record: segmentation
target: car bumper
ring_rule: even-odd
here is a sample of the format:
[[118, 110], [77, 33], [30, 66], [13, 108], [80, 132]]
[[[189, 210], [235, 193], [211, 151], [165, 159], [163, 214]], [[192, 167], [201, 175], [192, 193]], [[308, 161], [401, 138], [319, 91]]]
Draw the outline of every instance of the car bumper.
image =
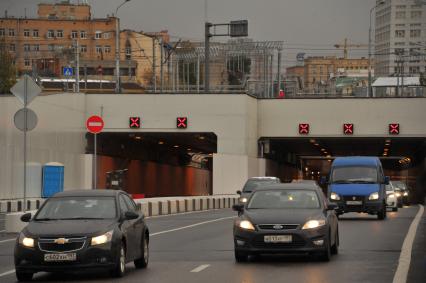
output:
[[[288, 230], [278, 231], [272, 230], [268, 231], [264, 230], [260, 231], [248, 231], [236, 228], [234, 230], [234, 245], [236, 251], [244, 252], [254, 254], [306, 254], [317, 253], [325, 251], [325, 244], [328, 239], [328, 228], [324, 226], [316, 229], [304, 230]], [[264, 236], [268, 236], [271, 235], [292, 235], [292, 243], [265, 243]], [[323, 242], [320, 246], [313, 243], [319, 240], [323, 240]]]
[[37, 248], [31, 249], [20, 246], [16, 246], [15, 251], [15, 270], [22, 272], [36, 272], [43, 271], [47, 272], [68, 271], [87, 269], [98, 269], [111, 268], [115, 266], [115, 258], [118, 253], [111, 243], [102, 245], [94, 247], [85, 247], [79, 251], [75, 251], [76, 255], [76, 261], [47, 262], [43, 259], [45, 254], [52, 254], [52, 252], [46, 252], [42, 251]]
[[362, 204], [358, 205], [347, 205], [345, 201], [331, 201], [339, 206], [336, 210], [336, 213], [340, 214], [352, 212], [375, 214], [383, 210], [383, 200], [377, 200], [375, 201], [362, 201]]

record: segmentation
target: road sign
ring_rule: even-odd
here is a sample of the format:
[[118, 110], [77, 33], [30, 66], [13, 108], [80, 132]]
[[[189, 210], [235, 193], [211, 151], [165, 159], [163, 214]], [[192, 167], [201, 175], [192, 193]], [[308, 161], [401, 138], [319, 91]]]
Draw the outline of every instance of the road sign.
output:
[[230, 36], [233, 37], [244, 37], [248, 36], [248, 21], [246, 20], [241, 20], [239, 21], [231, 21], [230, 24]]
[[305, 53], [297, 53], [296, 58], [298, 62], [303, 62], [304, 61]]
[[180, 129], [186, 129], [188, 126], [188, 118], [186, 117], [177, 117], [177, 128]]
[[86, 127], [89, 132], [93, 134], [97, 134], [101, 132], [102, 131], [104, 127], [104, 123], [103, 119], [99, 116], [94, 115], [94, 116], [89, 117], [86, 122]]
[[343, 127], [343, 131], [345, 135], [353, 135], [354, 133], [354, 124], [344, 124]]
[[[32, 110], [27, 108], [22, 108], [15, 113], [14, 117], [14, 121], [15, 127], [21, 131], [30, 131], [34, 129], [36, 127], [38, 120], [36, 113]], [[26, 124], [25, 122], [25, 117], [27, 120]]]
[[393, 124], [389, 124], [389, 134], [394, 135], [399, 135], [400, 131], [400, 124], [398, 123], [391, 123]]
[[66, 76], [73, 76], [73, 71], [72, 67], [64, 67], [63, 70], [63, 75]]
[[31, 103], [34, 98], [40, 94], [42, 90], [34, 81], [31, 77], [27, 75], [23, 75], [15, 85], [10, 89], [13, 95], [18, 98], [21, 102], [25, 106]]
[[310, 128], [309, 124], [303, 123], [301, 124], [299, 124], [299, 134], [300, 134], [304, 135], [309, 134]]
[[279, 94], [279, 98], [282, 98], [280, 99], [285, 98], [285, 93], [283, 89], [280, 89]]
[[129, 128], [134, 129], [139, 129], [141, 126], [141, 121], [140, 117], [130, 117], [129, 120]]

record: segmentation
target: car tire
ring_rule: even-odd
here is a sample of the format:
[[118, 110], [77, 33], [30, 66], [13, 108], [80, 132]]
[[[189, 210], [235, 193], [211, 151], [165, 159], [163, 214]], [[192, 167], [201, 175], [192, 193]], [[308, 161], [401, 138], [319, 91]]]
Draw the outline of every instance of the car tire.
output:
[[115, 261], [115, 266], [111, 271], [111, 275], [116, 278], [123, 277], [125, 273], [126, 258], [125, 251], [125, 247], [124, 243], [121, 243], [118, 248], [119, 248], [119, 253]]
[[335, 242], [333, 246], [331, 246], [331, 254], [334, 255], [338, 254], [339, 240], [339, 233], [338, 228], [336, 231]]
[[397, 212], [398, 211], [398, 207], [393, 207], [392, 210], [393, 212]]
[[403, 207], [403, 203], [402, 202], [398, 202], [397, 206], [398, 208], [402, 208]]
[[384, 220], [386, 217], [386, 206], [383, 206], [382, 210], [378, 212], [377, 216], [379, 220]]
[[16, 277], [18, 281], [18, 282], [22, 282], [31, 281], [33, 277], [33, 273], [26, 272], [22, 272], [16, 271]]
[[247, 262], [248, 260], [248, 254], [244, 252], [241, 252], [236, 250], [234, 251], [235, 257], [236, 262], [240, 263], [243, 262]]
[[331, 257], [331, 237], [330, 232], [329, 234], [326, 241], [325, 251], [323, 252], [322, 253], [320, 257], [321, 261], [325, 261], [326, 262], [330, 261]]
[[141, 254], [142, 254], [141, 258], [135, 260], [134, 263], [135, 267], [138, 269], [145, 268], [148, 266], [149, 258], [149, 242], [146, 236], [143, 237], [143, 238], [141, 250]]

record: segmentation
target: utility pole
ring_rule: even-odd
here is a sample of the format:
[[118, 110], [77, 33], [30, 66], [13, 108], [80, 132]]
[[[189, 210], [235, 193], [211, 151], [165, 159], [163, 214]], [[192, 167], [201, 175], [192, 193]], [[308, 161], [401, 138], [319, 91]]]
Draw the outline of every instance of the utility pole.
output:
[[152, 67], [153, 73], [152, 77], [153, 83], [153, 89], [155, 93], [157, 91], [156, 78], [156, 45], [155, 40], [156, 42], [156, 38], [154, 35], [152, 38], [152, 48], [153, 56]]
[[210, 27], [213, 25], [212, 24], [208, 22], [205, 23], [205, 58], [204, 85], [204, 91], [209, 94], [210, 88], [210, 84], [209, 79], [210, 81], [210, 38], [211, 36], [210, 31]]
[[279, 94], [280, 94], [281, 88], [281, 63], [282, 51], [280, 48], [278, 51], [278, 60], [277, 73], [278, 89], [277, 87], [278, 93]]
[[75, 86], [75, 92], [78, 93], [80, 92], [80, 75], [79, 71], [80, 65], [80, 60], [79, 51], [80, 53], [79, 47], [79, 43], [77, 39], [75, 42], [74, 48], [75, 46], [75, 59], [76, 63], [75, 78], [76, 81]]
[[164, 77], [164, 71], [163, 62], [164, 58], [163, 51], [163, 38], [161, 35], [160, 42], [160, 89], [161, 93], [163, 93]]

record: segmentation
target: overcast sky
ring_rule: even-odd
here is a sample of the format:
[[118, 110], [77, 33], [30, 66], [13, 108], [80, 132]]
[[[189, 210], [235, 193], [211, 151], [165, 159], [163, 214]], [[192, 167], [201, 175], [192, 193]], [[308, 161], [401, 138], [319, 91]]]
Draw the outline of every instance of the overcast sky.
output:
[[[286, 60], [291, 60], [299, 50], [290, 49], [302, 45], [309, 50], [304, 51], [310, 55], [321, 55], [327, 53], [339, 55], [343, 52], [311, 49], [332, 49], [335, 43], [343, 42], [346, 36], [352, 43], [368, 43], [369, 10], [374, 4], [376, 0], [208, 0], [208, 18], [211, 23], [224, 23], [232, 20], [247, 19], [249, 23], [249, 36], [256, 40], [281, 40], [290, 47], [285, 54]], [[128, 28], [137, 30], [150, 31], [168, 30], [174, 40], [179, 38], [197, 40], [202, 40], [204, 29], [204, 6], [205, 0], [132, 0], [119, 9], [119, 15], [122, 21], [122, 28]], [[24, 16], [25, 7], [29, 18], [36, 15], [37, 4], [43, 2], [55, 2], [51, 0], [40, 1], [36, 0], [0, 0], [0, 13], [2, 17], [6, 9], [11, 16]], [[92, 7], [92, 16], [97, 17], [103, 17], [114, 12], [122, 0], [87, 0]], [[352, 56], [367, 55], [366, 49], [351, 52]], [[72, 1], [76, 4], [77, 0]]]

